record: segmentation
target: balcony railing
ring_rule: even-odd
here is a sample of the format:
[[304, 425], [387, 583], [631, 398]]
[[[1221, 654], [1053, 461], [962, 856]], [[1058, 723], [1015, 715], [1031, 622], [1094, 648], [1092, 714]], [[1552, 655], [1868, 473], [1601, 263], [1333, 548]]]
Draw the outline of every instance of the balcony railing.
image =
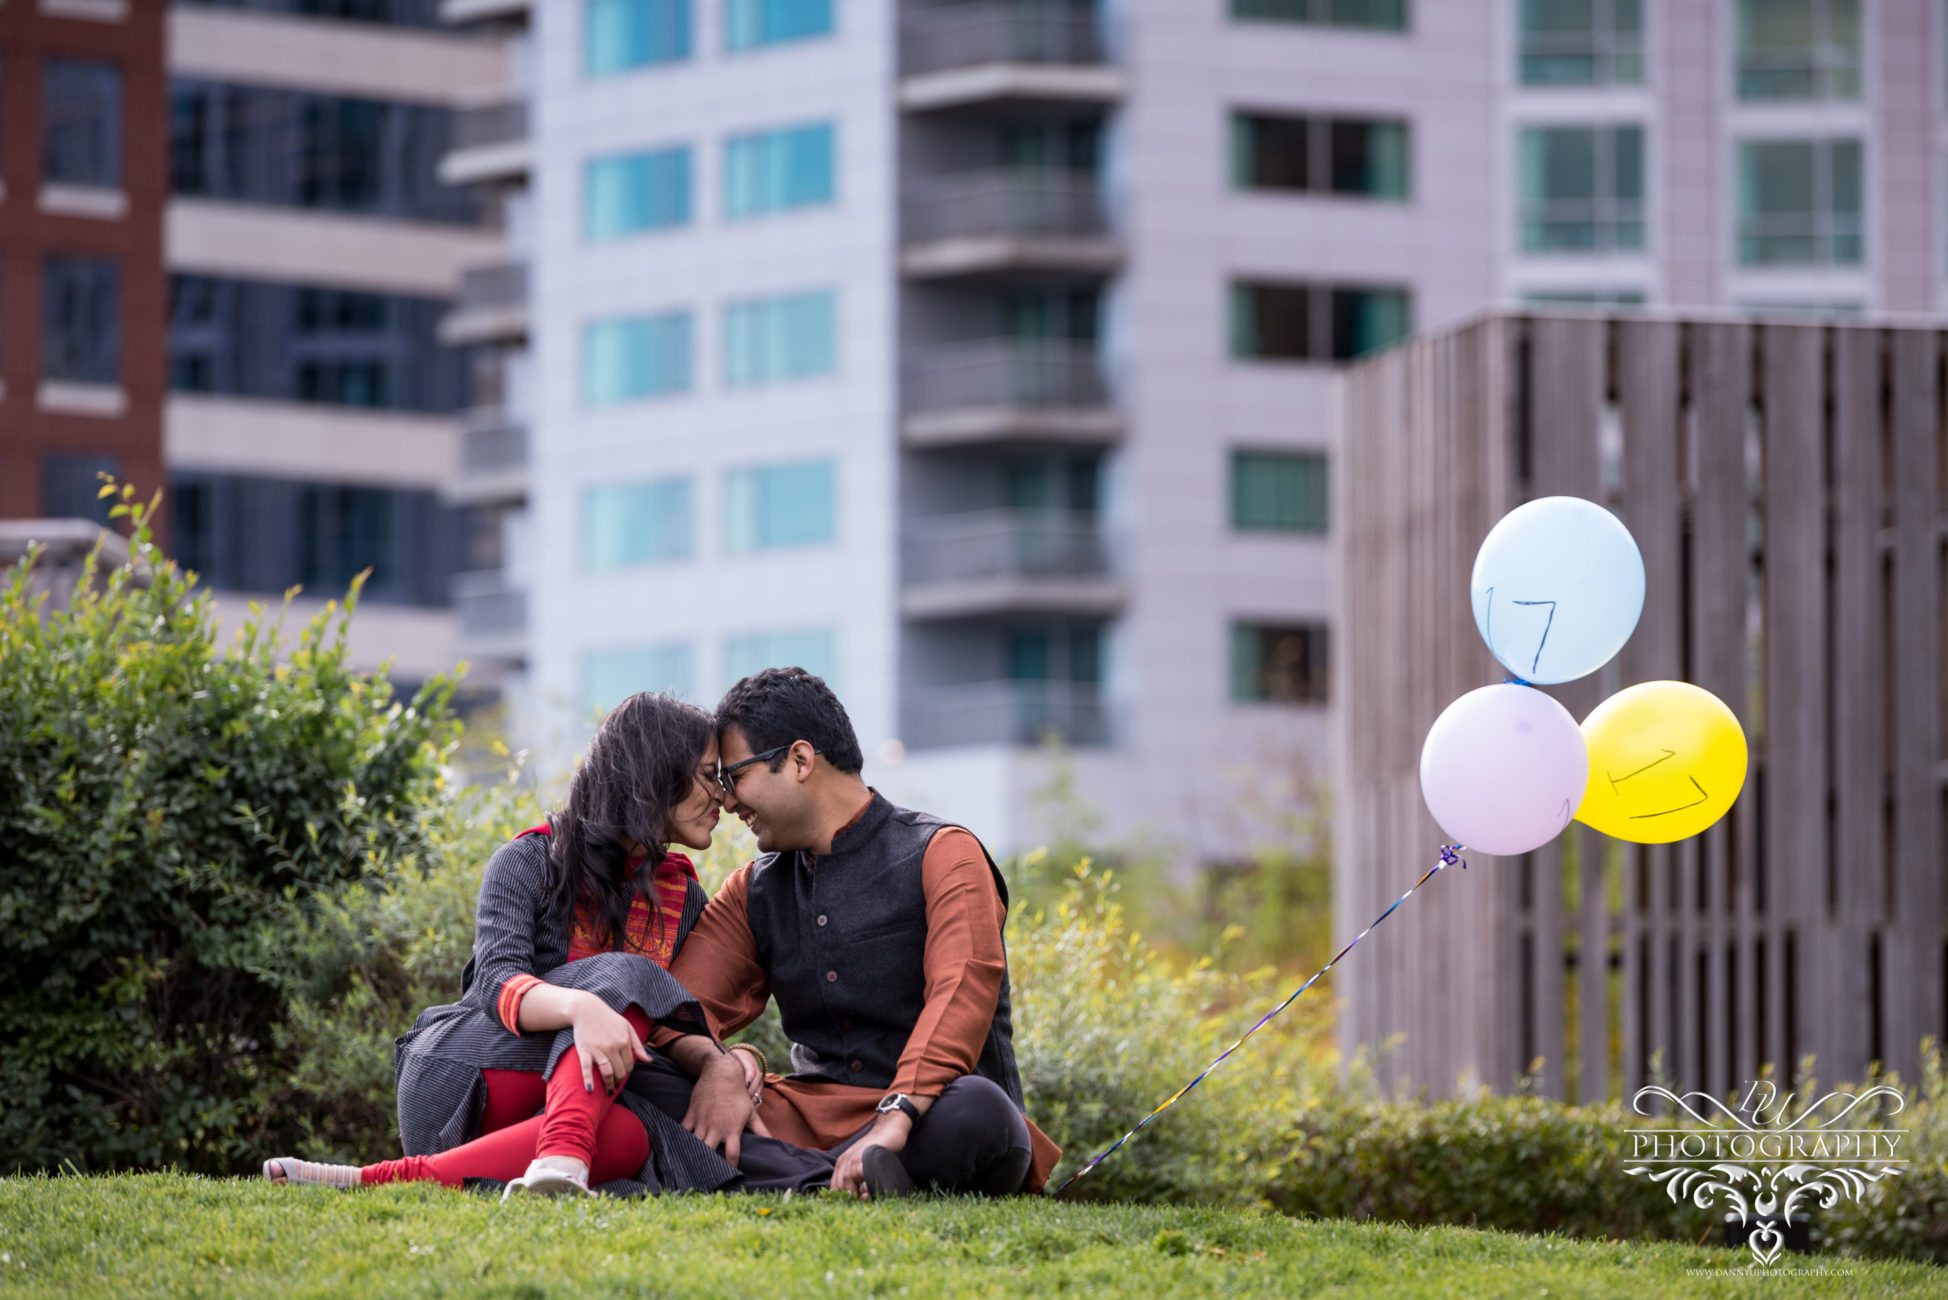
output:
[[902, 70], [910, 76], [995, 63], [1034, 63], [1068, 65], [1095, 65], [1105, 61], [1096, 6], [1086, 3], [1027, 5], [1002, 1], [989, 3], [959, 3], [933, 6], [914, 12], [902, 32]]
[[1104, 234], [1106, 227], [1098, 177], [1094, 172], [1052, 168], [999, 168], [934, 177], [916, 183], [908, 198], [905, 237], [907, 244], [959, 238], [999, 236], [1079, 237]]
[[957, 745], [1034, 745], [1054, 735], [1072, 745], [1103, 745], [1111, 740], [1110, 720], [1100, 687], [1093, 682], [1046, 681], [1000, 681], [917, 689], [908, 706], [908, 744], [917, 748]]
[[454, 609], [462, 641], [477, 653], [519, 654], [527, 632], [527, 604], [525, 591], [509, 582], [506, 574], [499, 570], [457, 574], [453, 580]]
[[455, 114], [452, 146], [457, 150], [485, 148], [527, 140], [529, 131], [529, 115], [526, 100], [511, 100], [463, 109]]
[[1094, 342], [1047, 339], [991, 339], [916, 348], [908, 378], [906, 405], [912, 411], [934, 411], [972, 407], [1103, 407], [1109, 400]]
[[498, 311], [524, 307], [527, 301], [528, 277], [526, 263], [508, 262], [463, 269], [455, 307], [461, 312]]
[[471, 474], [493, 474], [524, 469], [527, 463], [527, 426], [511, 421], [502, 409], [493, 407], [470, 414], [461, 432], [460, 465], [463, 472]]
[[1076, 511], [999, 509], [922, 519], [910, 527], [904, 557], [904, 572], [908, 585], [1007, 578], [1066, 578], [1107, 576], [1111, 566], [1097, 515]]

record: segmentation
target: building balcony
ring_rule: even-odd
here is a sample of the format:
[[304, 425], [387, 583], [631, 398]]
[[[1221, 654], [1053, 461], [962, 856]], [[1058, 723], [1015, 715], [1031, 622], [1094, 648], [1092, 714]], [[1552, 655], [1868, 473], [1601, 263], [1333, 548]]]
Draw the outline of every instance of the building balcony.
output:
[[453, 310], [442, 320], [439, 330], [440, 341], [449, 345], [516, 344], [525, 341], [529, 330], [528, 279], [526, 263], [508, 262], [463, 269]]
[[1000, 338], [913, 348], [905, 380], [903, 442], [916, 450], [1028, 442], [1100, 446], [1115, 442], [1121, 435], [1121, 419], [1111, 406], [1096, 343], [1081, 340]]
[[527, 606], [525, 590], [510, 584], [506, 574], [499, 570], [457, 574], [453, 580], [453, 602], [463, 653], [473, 658], [505, 664], [525, 662], [527, 651]]
[[444, 23], [455, 26], [479, 23], [511, 27], [526, 27], [531, 21], [534, 0], [443, 0], [440, 9], [440, 18]]
[[514, 420], [502, 408], [490, 407], [470, 412], [464, 419], [460, 434], [458, 474], [444, 488], [443, 497], [451, 504], [465, 506], [516, 504], [526, 499], [528, 488], [528, 427]]
[[1052, 168], [998, 168], [928, 178], [914, 184], [905, 205], [901, 266], [908, 279], [929, 279], [996, 273], [1044, 272], [1079, 275], [1106, 275], [1122, 263], [1121, 247], [1110, 235], [1101, 200], [1100, 178], [1093, 172]]
[[1047, 680], [1012, 680], [915, 689], [907, 702], [904, 741], [912, 748], [984, 745], [1039, 745], [1054, 735], [1074, 746], [1098, 746], [1112, 742], [1110, 715], [1097, 683]]
[[523, 100], [508, 100], [459, 110], [454, 116], [453, 148], [439, 161], [439, 178], [445, 184], [457, 186], [491, 184], [513, 185], [526, 184], [533, 160], [528, 104]]
[[910, 14], [901, 32], [900, 106], [910, 111], [1032, 104], [1112, 103], [1126, 92], [1123, 72], [1107, 64], [1098, 10], [1089, 3], [1052, 4], [1032, 7], [1000, 0], [928, 6]]
[[1106, 617], [1122, 608], [1123, 592], [1111, 572], [1109, 553], [1097, 516], [1075, 511], [999, 509], [921, 519], [909, 527], [903, 554], [902, 612], [911, 619], [938, 620], [1008, 615], [1051, 614]]

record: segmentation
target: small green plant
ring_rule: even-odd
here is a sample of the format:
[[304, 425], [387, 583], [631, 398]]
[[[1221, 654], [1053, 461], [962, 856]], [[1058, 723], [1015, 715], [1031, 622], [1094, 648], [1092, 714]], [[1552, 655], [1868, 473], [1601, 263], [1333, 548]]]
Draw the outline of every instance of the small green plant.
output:
[[291, 922], [339, 889], [409, 871], [428, 849], [427, 811], [440, 799], [451, 682], [435, 678], [409, 702], [397, 699], [384, 675], [353, 671], [344, 640], [360, 583], [283, 645], [278, 621], [255, 608], [225, 647], [207, 596], [153, 544], [151, 504], [109, 484], [113, 517], [130, 527], [130, 562], [103, 574], [97, 547], [64, 610], [34, 593], [31, 553], [0, 586], [0, 923], [0, 1167], [114, 1168], [172, 1163], [199, 1170], [230, 1169], [283, 1119], [269, 1106], [292, 1062], [278, 1046], [288, 1008], [276, 977]]

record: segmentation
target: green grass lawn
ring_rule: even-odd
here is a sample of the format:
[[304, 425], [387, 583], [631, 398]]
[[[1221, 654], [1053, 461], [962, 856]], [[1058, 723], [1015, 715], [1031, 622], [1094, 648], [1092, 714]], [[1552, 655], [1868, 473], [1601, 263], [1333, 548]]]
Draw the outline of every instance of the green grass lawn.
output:
[[423, 1185], [344, 1193], [168, 1175], [97, 1178], [11, 1178], [0, 1183], [0, 1295], [83, 1297], [120, 1295], [433, 1296], [524, 1297], [710, 1295], [761, 1297], [849, 1295], [984, 1296], [1084, 1295], [1387, 1296], [1392, 1300], [1458, 1296], [1628, 1296], [1767, 1294], [1942, 1296], [1948, 1277], [1929, 1265], [1814, 1258], [1796, 1266], [1850, 1271], [1849, 1276], [1743, 1277], [1725, 1271], [1747, 1262], [1742, 1252], [1647, 1244], [1601, 1244], [1472, 1230], [1290, 1220], [1271, 1213], [1053, 1203], [940, 1201], [863, 1204], [813, 1198], [729, 1197], [499, 1203]]

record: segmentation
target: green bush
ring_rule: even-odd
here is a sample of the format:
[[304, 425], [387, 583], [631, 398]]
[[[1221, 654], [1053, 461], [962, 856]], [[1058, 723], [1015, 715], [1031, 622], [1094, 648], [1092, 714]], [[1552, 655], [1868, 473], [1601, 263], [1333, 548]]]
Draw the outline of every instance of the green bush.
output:
[[210, 602], [152, 544], [148, 512], [124, 488], [113, 513], [132, 525], [131, 562], [104, 575], [92, 560], [65, 610], [32, 593], [32, 554], [9, 574], [0, 597], [0, 924], [0, 1154], [4, 1167], [116, 1168], [174, 1163], [193, 1169], [231, 1169], [286, 1120], [271, 1104], [291, 1066], [277, 1042], [287, 1008], [276, 977], [291, 922], [322, 896], [408, 869], [426, 852], [426, 812], [438, 801], [451, 683], [437, 679], [403, 705], [384, 678], [349, 668], [344, 637], [359, 588], [312, 620], [290, 648], [280, 646], [275, 622], [256, 613], [220, 648]]

